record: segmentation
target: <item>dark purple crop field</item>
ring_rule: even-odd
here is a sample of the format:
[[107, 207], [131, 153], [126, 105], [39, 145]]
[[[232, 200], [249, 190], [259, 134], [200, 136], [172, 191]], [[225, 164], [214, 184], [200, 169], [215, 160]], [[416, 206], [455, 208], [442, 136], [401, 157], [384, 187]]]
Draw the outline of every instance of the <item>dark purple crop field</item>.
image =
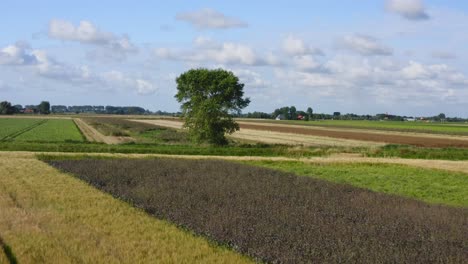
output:
[[114, 159], [86, 160], [71, 160], [49, 161], [52, 166], [72, 174], [98, 188], [130, 203], [159, 218], [167, 220], [259, 260], [272, 263], [461, 263], [468, 259], [468, 209], [426, 204], [415, 200], [373, 192], [358, 188], [247, 165], [210, 160], [156, 159]]

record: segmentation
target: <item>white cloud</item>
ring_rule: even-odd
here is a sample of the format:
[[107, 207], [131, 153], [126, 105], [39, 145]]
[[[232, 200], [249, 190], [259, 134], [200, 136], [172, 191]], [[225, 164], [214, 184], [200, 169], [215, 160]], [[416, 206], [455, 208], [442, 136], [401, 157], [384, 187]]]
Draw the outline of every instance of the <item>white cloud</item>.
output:
[[387, 0], [387, 10], [396, 13], [400, 15], [406, 19], [413, 20], [425, 20], [430, 18], [426, 11], [422, 0]]
[[253, 49], [250, 46], [238, 43], [228, 42], [220, 43], [208, 38], [199, 37], [194, 40], [195, 50], [181, 50], [183, 51], [172, 50], [168, 48], [158, 48], [154, 50], [154, 53], [158, 58], [172, 60], [178, 60], [188, 62], [204, 62], [221, 64], [234, 65], [263, 66], [261, 65], [280, 65], [281, 61], [274, 55], [270, 53], [260, 55]]
[[137, 93], [141, 95], [148, 95], [156, 93], [157, 89], [157, 87], [153, 84], [148, 81], [140, 79], [138, 79], [136, 80], [137, 88]]
[[36, 63], [37, 61], [35, 57], [31, 52], [30, 46], [26, 43], [18, 42], [15, 44], [6, 46], [0, 50], [0, 65], [31, 65]]
[[139, 95], [150, 95], [154, 94], [159, 90], [155, 84], [148, 80], [140, 78], [136, 78], [130, 77], [119, 71], [109, 71], [101, 74], [100, 77], [104, 84], [110, 87], [120, 87], [129, 90], [133, 90]]
[[324, 73], [328, 71], [328, 70], [323, 67], [322, 63], [321, 63], [315, 59], [312, 55], [305, 55], [303, 56], [295, 56], [293, 59], [294, 64], [300, 71], [311, 72], [320, 72]]
[[41, 50], [36, 50], [32, 52], [37, 59], [36, 71], [39, 75], [46, 78], [54, 79], [68, 82], [83, 83], [92, 82], [96, 81], [96, 77], [92, 74], [87, 66], [73, 66], [63, 63], [59, 62], [52, 58], [50, 58], [46, 52]]
[[375, 38], [370, 36], [359, 34], [350, 35], [346, 36], [339, 41], [339, 47], [347, 49], [358, 53], [365, 56], [374, 56], [378, 55], [387, 56], [393, 54], [393, 49], [382, 44]]
[[186, 21], [194, 26], [199, 29], [225, 29], [232, 28], [247, 27], [248, 24], [238, 19], [226, 16], [222, 13], [209, 8], [205, 8], [200, 10], [189, 12], [176, 14], [176, 20]]
[[322, 65], [330, 72], [324, 73], [318, 71], [308, 72], [297, 70], [287, 70], [277, 69], [276, 74], [277, 82], [284, 86], [294, 87], [296, 93], [307, 94], [315, 98], [319, 95], [324, 98], [331, 98], [336, 102], [340, 101], [349, 102], [353, 101], [360, 102], [368, 101], [388, 105], [411, 103], [411, 105], [430, 105], [437, 104], [464, 103], [468, 102], [463, 95], [468, 93], [468, 79], [464, 74], [457, 71], [445, 64], [425, 64], [413, 61], [404, 64], [396, 62], [391, 59], [385, 60], [378, 58], [338, 56]]
[[324, 55], [323, 51], [319, 49], [311, 47], [305, 44], [303, 40], [290, 35], [283, 40], [283, 49], [287, 54], [295, 56], [302, 55], [307, 55], [311, 54], [318, 55]]
[[246, 90], [252, 88], [258, 89], [259, 88], [263, 88], [267, 87], [271, 85], [271, 83], [263, 79], [261, 75], [257, 72], [246, 69], [235, 69], [231, 71], [239, 78], [240, 82], [244, 83], [246, 87]]
[[90, 57], [109, 59], [115, 59], [120, 60], [125, 58], [127, 54], [137, 52], [137, 47], [132, 43], [127, 35], [118, 36], [110, 32], [102, 31], [89, 21], [82, 21], [76, 26], [68, 21], [55, 19], [50, 21], [48, 30], [48, 34], [50, 38], [66, 41], [75, 41], [80, 43], [93, 45], [99, 48], [97, 51], [92, 52], [89, 56]]

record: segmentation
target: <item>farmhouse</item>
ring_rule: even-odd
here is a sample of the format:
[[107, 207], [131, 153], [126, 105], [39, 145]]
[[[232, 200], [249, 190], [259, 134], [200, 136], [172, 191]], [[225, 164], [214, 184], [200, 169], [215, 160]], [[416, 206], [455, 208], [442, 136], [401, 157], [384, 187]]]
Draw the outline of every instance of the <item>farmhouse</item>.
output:
[[34, 109], [28, 108], [27, 107], [24, 111], [25, 114], [31, 114], [35, 113]]
[[281, 114], [279, 114], [276, 118], [275, 120], [286, 120], [285, 115]]

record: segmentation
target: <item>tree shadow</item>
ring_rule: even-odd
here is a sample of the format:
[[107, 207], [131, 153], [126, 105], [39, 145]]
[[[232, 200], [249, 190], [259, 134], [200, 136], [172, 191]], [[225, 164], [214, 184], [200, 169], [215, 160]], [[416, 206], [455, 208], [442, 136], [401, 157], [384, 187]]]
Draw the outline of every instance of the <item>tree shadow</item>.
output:
[[0, 246], [4, 252], [10, 264], [17, 264], [18, 262], [15, 255], [14, 254], [10, 246], [6, 244], [2, 238], [1, 236], [0, 238]]

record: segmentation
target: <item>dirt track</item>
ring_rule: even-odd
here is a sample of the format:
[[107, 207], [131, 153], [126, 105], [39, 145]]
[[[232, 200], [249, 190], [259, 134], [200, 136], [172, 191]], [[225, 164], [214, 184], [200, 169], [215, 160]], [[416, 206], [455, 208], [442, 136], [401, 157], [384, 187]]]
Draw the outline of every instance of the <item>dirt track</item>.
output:
[[132, 141], [132, 139], [128, 137], [120, 137], [106, 136], [102, 134], [94, 128], [93, 127], [89, 125], [81, 119], [77, 118], [73, 119], [81, 131], [88, 141], [93, 142], [100, 142], [108, 144], [119, 144], [127, 142]]

